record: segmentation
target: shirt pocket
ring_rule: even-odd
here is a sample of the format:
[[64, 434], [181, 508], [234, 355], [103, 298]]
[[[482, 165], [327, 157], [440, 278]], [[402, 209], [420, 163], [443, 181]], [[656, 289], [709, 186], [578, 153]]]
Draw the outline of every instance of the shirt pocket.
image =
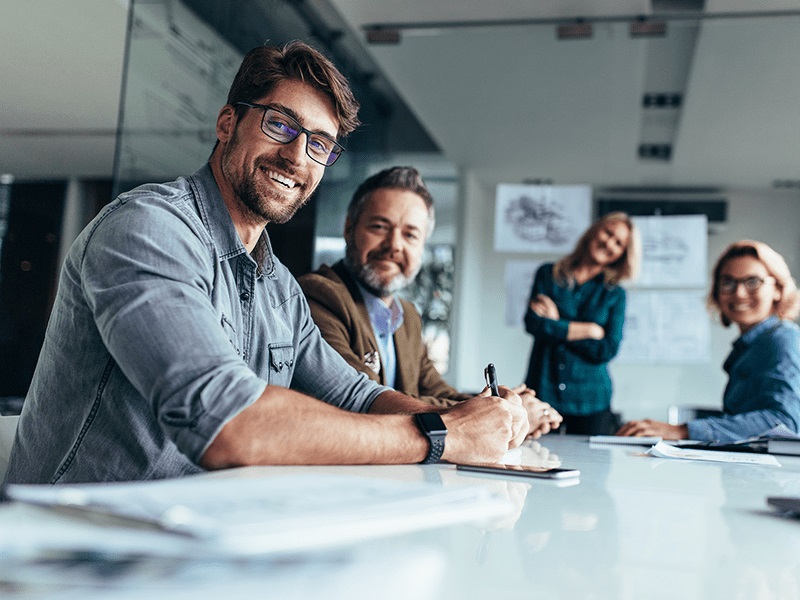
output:
[[290, 386], [293, 374], [294, 358], [294, 348], [290, 342], [278, 342], [269, 344], [269, 375], [268, 384], [289, 388]]

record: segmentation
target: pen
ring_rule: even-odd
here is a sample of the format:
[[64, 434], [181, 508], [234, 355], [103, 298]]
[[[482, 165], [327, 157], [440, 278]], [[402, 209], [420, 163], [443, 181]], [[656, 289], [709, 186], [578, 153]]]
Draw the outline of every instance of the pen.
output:
[[495, 367], [493, 363], [489, 363], [485, 369], [484, 372], [486, 382], [490, 389], [492, 395], [498, 397], [500, 396], [497, 381], [497, 376]]

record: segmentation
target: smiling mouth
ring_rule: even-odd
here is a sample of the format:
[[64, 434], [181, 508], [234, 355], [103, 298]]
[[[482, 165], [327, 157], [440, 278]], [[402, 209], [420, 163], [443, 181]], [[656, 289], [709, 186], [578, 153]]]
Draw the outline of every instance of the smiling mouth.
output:
[[751, 308], [749, 304], [735, 304], [737, 305], [732, 305], [730, 306], [731, 310], [739, 312], [748, 310]]
[[261, 171], [267, 175], [267, 177], [274, 181], [282, 186], [287, 189], [292, 189], [298, 185], [300, 185], [296, 181], [273, 170], [269, 170], [262, 166], [263, 167], [259, 167]]

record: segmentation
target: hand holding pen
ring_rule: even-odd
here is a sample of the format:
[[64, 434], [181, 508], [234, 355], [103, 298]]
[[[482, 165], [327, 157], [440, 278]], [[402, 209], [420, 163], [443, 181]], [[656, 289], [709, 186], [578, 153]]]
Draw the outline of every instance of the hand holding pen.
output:
[[492, 396], [500, 397], [499, 387], [498, 387], [496, 370], [493, 363], [489, 363], [485, 369], [484, 372], [486, 383], [490, 390]]
[[[536, 439], [560, 426], [562, 419], [561, 415], [547, 403], [541, 401], [535, 396], [535, 392], [523, 384], [511, 390], [520, 397], [522, 405], [526, 410], [529, 423], [528, 435]], [[493, 363], [489, 363], [483, 372], [492, 396], [500, 396], [497, 380], [496, 368]]]

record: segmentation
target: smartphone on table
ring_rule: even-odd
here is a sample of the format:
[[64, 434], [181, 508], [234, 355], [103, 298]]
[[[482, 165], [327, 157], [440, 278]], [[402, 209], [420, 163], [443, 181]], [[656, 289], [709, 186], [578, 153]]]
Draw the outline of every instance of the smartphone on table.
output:
[[538, 467], [526, 465], [486, 464], [479, 464], [473, 465], [459, 464], [455, 467], [461, 471], [507, 475], [526, 477], [550, 479], [566, 479], [580, 476], [580, 471], [575, 469]]

